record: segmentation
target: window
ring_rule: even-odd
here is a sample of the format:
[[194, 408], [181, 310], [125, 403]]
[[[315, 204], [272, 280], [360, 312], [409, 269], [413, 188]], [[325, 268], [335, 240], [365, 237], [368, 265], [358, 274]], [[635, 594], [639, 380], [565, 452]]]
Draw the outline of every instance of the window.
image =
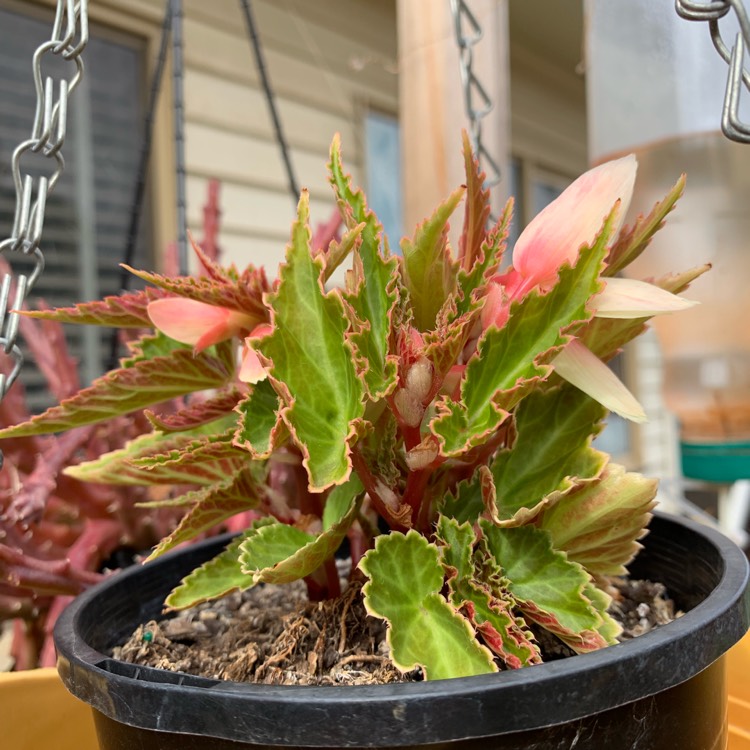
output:
[[[123, 260], [142, 135], [143, 95], [142, 46], [140, 40], [92, 26], [90, 42], [83, 54], [85, 70], [82, 81], [69, 100], [66, 141], [62, 149], [66, 168], [54, 191], [48, 197], [41, 248], [45, 256], [46, 266], [27, 303], [34, 308], [40, 298], [56, 307], [119, 292], [119, 263]], [[19, 143], [29, 137], [37, 101], [32, 77], [31, 58], [38, 45], [50, 37], [53, 12], [0, 1], [0, 235], [9, 236], [15, 209], [15, 193], [10, 165], [12, 153]], [[82, 382], [88, 382], [106, 369], [109, 352], [109, 331], [73, 326], [66, 332], [71, 352], [79, 361]], [[28, 360], [21, 375], [34, 410], [50, 404], [41, 377]], [[52, 54], [45, 54], [42, 74], [70, 78], [73, 65]], [[150, 266], [150, 260], [145, 254], [148, 221], [142, 221], [135, 265]], [[21, 168], [32, 173], [41, 157], [25, 155]], [[21, 269], [17, 258], [13, 256], [14, 270]], [[50, 174], [45, 163], [43, 174]]]
[[369, 110], [365, 116], [365, 162], [367, 178], [367, 197], [369, 206], [381, 220], [392, 251], [398, 253], [403, 232], [401, 187], [400, 132], [397, 118], [392, 116]]

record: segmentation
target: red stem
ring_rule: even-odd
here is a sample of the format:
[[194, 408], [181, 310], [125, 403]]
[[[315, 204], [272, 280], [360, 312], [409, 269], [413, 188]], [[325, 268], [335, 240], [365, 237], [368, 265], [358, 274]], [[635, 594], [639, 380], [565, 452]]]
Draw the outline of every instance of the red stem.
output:
[[334, 557], [330, 557], [325, 561], [324, 566], [329, 598], [338, 598], [341, 594], [340, 580]]
[[411, 471], [408, 476], [403, 498], [405, 502], [412, 508], [412, 520], [416, 525], [425, 492], [431, 473], [427, 468], [415, 471]]
[[357, 568], [361, 559], [372, 544], [372, 534], [365, 531], [359, 517], [350, 528], [347, 535], [349, 541], [352, 575]]
[[389, 408], [395, 417], [400, 431], [404, 439], [405, 446], [407, 451], [417, 446], [421, 441], [421, 434], [419, 426], [414, 427], [409, 425], [404, 422], [396, 405], [392, 394], [385, 398]]
[[372, 503], [379, 515], [381, 515], [388, 524], [391, 529], [406, 532], [407, 528], [397, 519], [381, 497], [377, 488], [377, 481], [367, 465], [364, 459], [355, 447], [352, 452], [352, 460], [353, 466], [360, 478], [369, 496]]

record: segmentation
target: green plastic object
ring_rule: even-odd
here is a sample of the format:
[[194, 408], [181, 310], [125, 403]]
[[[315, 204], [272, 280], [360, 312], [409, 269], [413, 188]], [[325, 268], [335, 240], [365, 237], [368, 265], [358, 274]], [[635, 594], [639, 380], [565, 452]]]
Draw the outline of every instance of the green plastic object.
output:
[[719, 483], [731, 483], [741, 479], [750, 479], [750, 441], [716, 442], [694, 442], [682, 441], [680, 445], [681, 449], [682, 472], [684, 477]]

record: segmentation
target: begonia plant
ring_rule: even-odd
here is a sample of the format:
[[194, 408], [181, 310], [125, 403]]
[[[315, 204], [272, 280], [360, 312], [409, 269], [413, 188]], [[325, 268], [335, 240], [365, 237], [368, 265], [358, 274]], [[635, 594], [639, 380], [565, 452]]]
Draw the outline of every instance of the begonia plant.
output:
[[[579, 653], [614, 644], [621, 629], [609, 613], [605, 578], [624, 574], [648, 525], [657, 484], [616, 464], [593, 443], [610, 410], [638, 422], [646, 418], [638, 403], [605, 364], [644, 329], [648, 317], [691, 306], [677, 295], [708, 267], [646, 281], [625, 280], [617, 274], [644, 250], [682, 193], [684, 178], [646, 215], [622, 229], [637, 170], [632, 155], [597, 167], [580, 177], [523, 230], [508, 260], [504, 256], [513, 202], [489, 228], [490, 196], [465, 136], [466, 184], [455, 190], [393, 254], [377, 218], [342, 166], [338, 137], [332, 145], [328, 172], [346, 232], [322, 251], [312, 250], [307, 193], [303, 191], [278, 279], [270, 282], [263, 268], [221, 268], [195, 247], [205, 273], [196, 279], [136, 271], [148, 289], [35, 316], [67, 322], [154, 329], [136, 343], [119, 367], [43, 414], [0, 432], [2, 438], [68, 429], [185, 396], [188, 404], [174, 415], [146, 411], [154, 430], [120, 449], [67, 470], [78, 479], [124, 485], [193, 485], [190, 491], [157, 503], [186, 509], [180, 525], [152, 551], [151, 560], [221, 522], [241, 517], [244, 527], [223, 552], [184, 578], [165, 602], [175, 610], [257, 585], [305, 580], [311, 599], [341, 594], [334, 556], [348, 538], [353, 574], [366, 576], [362, 592], [367, 613], [387, 621], [391, 661], [404, 672], [419, 667], [427, 679], [464, 676], [535, 664], [543, 658], [534, 632], [547, 631]], [[463, 202], [463, 226], [457, 248], [450, 247], [447, 224]], [[332, 273], [347, 264], [344, 288], [329, 288]]]

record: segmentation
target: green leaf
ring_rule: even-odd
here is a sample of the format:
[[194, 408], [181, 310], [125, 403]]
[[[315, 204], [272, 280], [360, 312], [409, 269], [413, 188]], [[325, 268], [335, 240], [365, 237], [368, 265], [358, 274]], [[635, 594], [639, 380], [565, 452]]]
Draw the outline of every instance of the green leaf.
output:
[[179, 342], [169, 337], [165, 334], [158, 330], [153, 333], [149, 333], [132, 342], [128, 342], [127, 345], [131, 352], [131, 356], [120, 361], [121, 366], [125, 368], [131, 367], [144, 360], [150, 360], [159, 357], [167, 357], [177, 351], [183, 351], [193, 353], [193, 349], [190, 345]]
[[233, 438], [234, 430], [233, 426], [223, 432], [219, 432], [218, 425], [216, 433], [202, 436], [175, 449], [130, 458], [130, 463], [137, 468], [142, 468], [155, 473], [162, 467], [180, 468], [209, 463], [214, 463], [224, 461], [238, 461], [244, 464], [248, 462], [249, 456], [245, 450], [233, 444]]
[[240, 560], [243, 570], [254, 577], [255, 581], [276, 584], [288, 583], [309, 576], [335, 554], [361, 506], [361, 498], [351, 497], [348, 508], [338, 519], [332, 519], [332, 524], [319, 535], [314, 536], [287, 524], [276, 523], [265, 526], [240, 546]]
[[[315, 540], [314, 536], [292, 525], [277, 522], [268, 525], [243, 543], [240, 549], [240, 562], [244, 572], [252, 576], [257, 583], [263, 580], [263, 573], [272, 570], [277, 565], [293, 557], [302, 549]], [[304, 576], [294, 575], [282, 583], [287, 583]]]
[[247, 398], [238, 404], [236, 410], [240, 416], [234, 439], [235, 444], [244, 448], [256, 459], [267, 458], [279, 444], [285, 431], [280, 418], [281, 408], [281, 402], [270, 381], [266, 379], [256, 384]]
[[466, 197], [464, 221], [461, 236], [459, 240], [459, 259], [462, 270], [466, 272], [471, 271], [479, 261], [481, 254], [481, 248], [487, 236], [487, 226], [491, 209], [490, 201], [491, 197], [489, 188], [485, 187], [486, 175], [481, 169], [478, 159], [473, 154], [470, 140], [467, 131], [462, 131], [462, 141], [466, 180]]
[[626, 573], [626, 565], [633, 559], [640, 546], [636, 541], [644, 536], [654, 505], [658, 482], [634, 473], [628, 473], [621, 465], [609, 464], [598, 482], [582, 487], [561, 500], [556, 506], [546, 511], [541, 518], [541, 527], [549, 533], [555, 547], [567, 553], [568, 558], [582, 565], [591, 573], [597, 575], [622, 575]]
[[457, 362], [464, 349], [477, 321], [479, 309], [473, 310], [457, 318], [453, 317], [447, 321], [443, 320], [443, 312], [447, 312], [446, 307], [438, 316], [438, 324], [435, 330], [423, 334], [424, 346], [423, 354], [432, 362], [437, 377], [443, 379]]
[[441, 679], [489, 673], [497, 670], [490, 652], [478, 643], [471, 625], [440, 593], [444, 583], [444, 576], [437, 547], [416, 532], [410, 531], [405, 535], [395, 532], [377, 537], [375, 547], [363, 557], [360, 567], [370, 579], [363, 588], [365, 606], [369, 614], [387, 620], [389, 626], [387, 636], [393, 663], [404, 672], [421, 667], [427, 679]]
[[506, 244], [513, 211], [513, 201], [511, 198], [506, 204], [502, 214], [497, 223], [481, 245], [479, 251], [469, 271], [462, 267], [458, 273], [458, 288], [460, 292], [457, 302], [457, 315], [463, 315], [478, 307], [478, 297], [486, 287], [487, 282], [496, 274], [501, 263]]
[[605, 408], [576, 388], [566, 385], [544, 392], [536, 391], [529, 394], [519, 405], [515, 413], [516, 437], [510, 448], [500, 450], [491, 464], [497, 499], [497, 519], [501, 525], [519, 525], [530, 522], [545, 508], [553, 505], [582, 482], [591, 481], [600, 475], [606, 462], [606, 455], [590, 447], [591, 437], [600, 431], [600, 422], [606, 415]]
[[354, 331], [350, 339], [357, 356], [358, 365], [362, 368], [368, 393], [373, 400], [382, 398], [394, 389], [397, 381], [397, 359], [388, 353], [392, 317], [399, 298], [398, 289], [398, 259], [388, 256], [382, 227], [374, 213], [368, 209], [363, 192], [352, 188], [350, 176], [345, 173], [341, 159], [339, 135], [332, 142], [329, 167], [330, 179], [347, 226], [351, 229], [364, 222], [360, 246], [354, 253], [354, 268], [350, 293], [344, 295], [355, 316]]
[[158, 289], [149, 288], [117, 296], [109, 296], [97, 301], [79, 303], [74, 306], [47, 310], [23, 311], [21, 314], [38, 319], [54, 320], [63, 323], [96, 325], [120, 328], [151, 328], [152, 324], [147, 312], [147, 306], [151, 301], [167, 296]]
[[388, 487], [395, 487], [401, 478], [400, 462], [401, 458], [402, 444], [396, 418], [390, 409], [384, 408], [374, 424], [367, 422], [372, 427], [360, 433], [356, 449], [374, 477], [378, 478]]
[[667, 215], [673, 210], [677, 201], [681, 196], [685, 186], [686, 178], [684, 173], [662, 201], [656, 203], [650, 213], [645, 217], [640, 215], [632, 227], [622, 230], [617, 240], [613, 245], [606, 260], [607, 264], [605, 275], [614, 276], [633, 261], [645, 250], [654, 234], [663, 226]]
[[487, 646], [502, 659], [509, 668], [518, 668], [541, 662], [541, 656], [530, 632], [520, 625], [513, 613], [511, 602], [492, 594], [489, 586], [480, 579], [473, 562], [473, 555], [476, 536], [470, 523], [460, 524], [451, 518], [439, 517], [437, 532], [443, 564], [446, 570], [452, 603], [460, 610], [464, 609], [473, 625], [479, 632]]
[[440, 442], [442, 456], [456, 457], [486, 440], [508, 416], [509, 411], [535, 384], [549, 376], [551, 369], [548, 363], [569, 339], [576, 327], [591, 317], [587, 301], [602, 288], [598, 278], [613, 226], [613, 210], [591, 248], [583, 248], [575, 265], [561, 267], [558, 283], [544, 296], [533, 290], [522, 300], [512, 305], [509, 320], [502, 329], [489, 327], [479, 340], [477, 353], [468, 363], [462, 385], [460, 402], [443, 401], [439, 405], [438, 415], [429, 426]]
[[174, 295], [241, 312], [255, 318], [257, 323], [268, 322], [268, 312], [262, 300], [264, 294], [270, 290], [263, 270], [256, 270], [251, 266], [239, 277], [233, 268], [225, 269], [211, 263], [211, 273], [206, 275], [173, 277], [137, 270], [126, 265], [122, 266], [144, 281]]
[[252, 527], [232, 541], [224, 551], [187, 575], [175, 589], [166, 598], [165, 603], [168, 608], [176, 610], [188, 608], [203, 602], [217, 599], [234, 591], [243, 591], [255, 585], [253, 578], [242, 571], [239, 561], [239, 549], [241, 544], [263, 526], [274, 522], [272, 518], [263, 518], [254, 522]]
[[409, 294], [416, 327], [421, 331], [432, 330], [435, 326], [437, 314], [456, 287], [456, 268], [451, 258], [448, 243], [448, 220], [465, 194], [465, 188], [462, 187], [453, 192], [446, 201], [440, 204], [431, 217], [418, 226], [413, 240], [403, 238], [401, 245], [403, 255], [402, 276], [404, 284]]
[[[99, 458], [66, 468], [65, 474], [81, 481], [118, 485], [186, 484], [209, 485], [223, 480], [247, 461], [247, 456], [238, 452], [227, 456], [222, 445], [218, 455], [209, 450], [200, 450], [206, 445], [221, 440], [221, 432], [225, 427], [225, 419], [193, 430], [165, 435], [158, 432], [146, 434], [128, 442], [123, 448], [103, 454]], [[183, 454], [195, 454], [191, 462], [164, 462], [158, 465], [139, 463], [143, 459], [159, 456], [179, 457]]]
[[21, 424], [0, 430], [0, 438], [47, 434], [101, 421], [193, 392], [223, 387], [232, 375], [234, 367], [231, 361], [231, 347], [220, 345], [216, 348], [217, 354], [206, 352], [196, 355], [184, 348], [176, 349], [163, 356], [156, 356], [152, 359], [144, 359], [141, 354], [123, 362], [124, 366], [101, 377], [72, 397]]
[[285, 403], [281, 415], [304, 455], [303, 463], [308, 473], [311, 491], [321, 491], [332, 485], [346, 482], [351, 470], [350, 443], [353, 436], [353, 423], [363, 416], [364, 387], [355, 370], [352, 351], [346, 337], [347, 325], [341, 298], [335, 290], [326, 294], [321, 285], [322, 259], [311, 257], [308, 221], [309, 210], [307, 193], [303, 192], [286, 259], [280, 270], [280, 283], [276, 292], [266, 299], [273, 310], [274, 331], [257, 344], [258, 349], [271, 363], [269, 378]]
[[194, 400], [185, 407], [173, 413], [157, 414], [149, 410], [144, 413], [154, 428], [163, 432], [179, 432], [193, 429], [210, 423], [231, 413], [243, 396], [239, 389], [232, 387], [204, 400]]
[[598, 627], [598, 631], [608, 644], [612, 644], [616, 643], [623, 630], [620, 624], [608, 614], [608, 610], [612, 602], [612, 597], [602, 590], [592, 584], [584, 589], [584, 595], [591, 603], [602, 619], [602, 624]]
[[176, 529], [161, 541], [148, 557], [147, 561], [155, 559], [183, 542], [190, 541], [200, 534], [239, 513], [256, 508], [261, 500], [261, 491], [256, 484], [251, 470], [247, 466], [221, 483], [187, 493], [183, 500], [194, 505], [181, 520]]
[[480, 525], [490, 551], [508, 580], [509, 591], [517, 601], [526, 618], [532, 620], [557, 636], [577, 652], [582, 653], [604, 647], [609, 643], [599, 631], [608, 629], [603, 616], [586, 596], [585, 592], [592, 582], [580, 564], [569, 561], [564, 553], [554, 550], [547, 532], [530, 526], [514, 528], [499, 528], [484, 520], [480, 520]]
[[471, 478], [460, 482], [453, 493], [446, 493], [442, 501], [438, 505], [438, 511], [443, 515], [454, 519], [460, 524], [468, 521], [472, 523], [476, 522], [484, 510], [480, 473], [476, 471]]
[[363, 484], [356, 473], [352, 473], [350, 480], [346, 484], [335, 487], [330, 491], [325, 503], [322, 520], [323, 526], [323, 530], [327, 531], [339, 522], [349, 511], [353, 502], [358, 496], [364, 492]]
[[678, 294], [688, 289], [692, 282], [711, 269], [711, 264], [704, 264], [681, 272], [667, 274], [651, 281], [657, 286], [665, 290], [674, 294]]
[[324, 281], [326, 282], [330, 279], [334, 272], [351, 252], [361, 243], [360, 236], [366, 225], [364, 222], [354, 226], [345, 233], [340, 242], [332, 241], [328, 249], [325, 253], [325, 258]]

